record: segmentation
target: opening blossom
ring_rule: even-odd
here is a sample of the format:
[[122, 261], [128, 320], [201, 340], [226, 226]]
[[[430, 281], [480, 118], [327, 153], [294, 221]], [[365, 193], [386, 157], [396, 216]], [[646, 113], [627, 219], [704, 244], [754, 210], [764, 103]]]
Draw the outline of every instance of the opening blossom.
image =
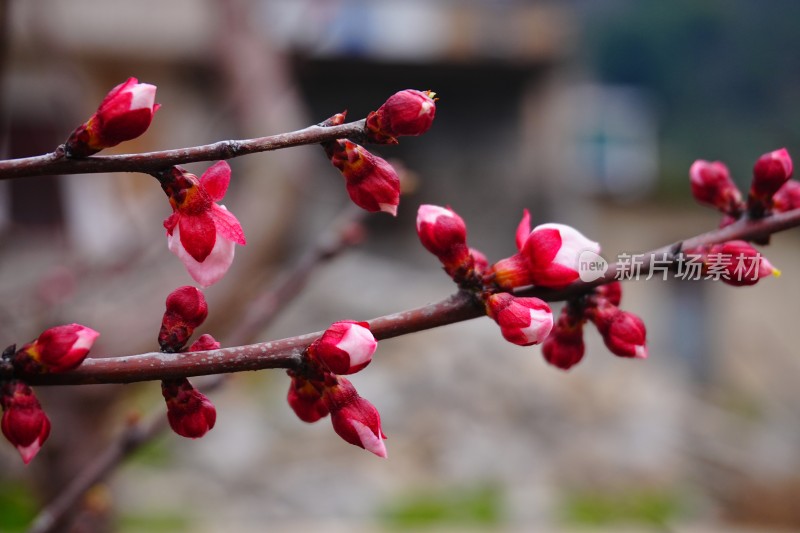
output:
[[0, 391], [0, 405], [4, 411], [0, 425], [4, 435], [10, 443], [16, 447], [21, 456], [24, 463], [28, 464], [34, 458], [49, 435], [51, 425], [49, 420], [30, 387], [23, 382], [12, 380], [2, 384]]
[[235, 244], [246, 245], [246, 240], [241, 225], [234, 215], [223, 206], [216, 203], [224, 197], [230, 181], [231, 171], [226, 161], [220, 161], [208, 168], [199, 179], [194, 175], [177, 166], [162, 174], [160, 178], [162, 188], [168, 196], [174, 212], [163, 222], [167, 232], [168, 248], [181, 259], [193, 279], [202, 286], [207, 287], [219, 281], [226, 273], [233, 261]]
[[65, 144], [66, 154], [70, 157], [85, 157], [139, 136], [147, 130], [152, 121], [154, 114], [161, 105], [155, 103], [156, 86], [139, 82], [136, 78], [131, 77], [125, 82], [112, 89], [104, 99], [93, 116], [86, 122], [74, 130]]

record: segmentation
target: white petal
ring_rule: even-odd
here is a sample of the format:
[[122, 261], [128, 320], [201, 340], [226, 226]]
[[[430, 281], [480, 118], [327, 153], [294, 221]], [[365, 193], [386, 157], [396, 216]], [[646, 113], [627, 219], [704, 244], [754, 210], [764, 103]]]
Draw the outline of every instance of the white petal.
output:
[[357, 324], [350, 324], [350, 327], [336, 346], [338, 348], [348, 353], [350, 357], [350, 366], [353, 367], [370, 361], [377, 347], [377, 343], [369, 330]]
[[172, 235], [167, 235], [169, 248], [184, 264], [191, 277], [203, 287], [207, 287], [219, 281], [225, 274], [231, 265], [234, 257], [235, 243], [226, 239], [218, 233], [215, 244], [210, 254], [202, 263], [198, 262], [186, 251], [181, 242], [179, 227], [175, 227]]
[[134, 86], [129, 90], [132, 95], [132, 99], [130, 107], [130, 110], [133, 110], [145, 108], [151, 109], [154, 105], [156, 92], [156, 86], [149, 84], [143, 84], [141, 83]]
[[537, 344], [543, 342], [549, 334], [553, 326], [553, 317], [551, 312], [543, 309], [530, 309], [531, 322], [529, 326], [519, 329], [528, 341]]
[[541, 229], [554, 229], [558, 230], [562, 240], [562, 245], [552, 262], [579, 271], [579, 255], [587, 250], [599, 254], [601, 250], [599, 243], [590, 240], [577, 230], [567, 225], [555, 223], [548, 223], [537, 226], [533, 231]]
[[380, 457], [385, 458], [387, 457], [387, 453], [384, 442], [380, 435], [375, 435], [369, 427], [355, 420], [351, 420], [352, 427], [357, 433], [362, 444], [366, 450]]

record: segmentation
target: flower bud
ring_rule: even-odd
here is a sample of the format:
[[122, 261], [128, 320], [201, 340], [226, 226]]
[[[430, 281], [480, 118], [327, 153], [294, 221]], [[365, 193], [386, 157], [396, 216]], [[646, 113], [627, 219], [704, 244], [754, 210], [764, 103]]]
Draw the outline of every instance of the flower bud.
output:
[[522, 346], [527, 346], [541, 343], [549, 334], [553, 326], [553, 317], [549, 306], [543, 301], [537, 298], [530, 298], [516, 297], [506, 293], [500, 293], [489, 296], [486, 302], [487, 314], [500, 326], [503, 337], [510, 342]]
[[196, 390], [186, 378], [162, 381], [162, 394], [167, 404], [167, 415], [170, 426], [174, 432], [183, 437], [196, 439], [201, 437], [214, 427], [216, 419], [216, 409], [210, 400], [203, 394]]
[[315, 340], [308, 348], [308, 354], [311, 359], [319, 363], [327, 370], [336, 374], [351, 374], [359, 371], [370, 363], [377, 346], [377, 342], [369, 329], [368, 322], [339, 321], [332, 324], [319, 339]]
[[703, 160], [696, 160], [689, 169], [692, 194], [699, 203], [709, 205], [716, 208], [724, 213], [736, 216], [743, 210], [742, 194], [732, 180], [727, 167], [720, 161], [711, 162]]
[[124, 83], [119, 85], [110, 91], [92, 117], [85, 123], [74, 130], [65, 144], [66, 155], [70, 157], [85, 157], [141, 135], [147, 130], [159, 105], [154, 103], [156, 91], [155, 85], [139, 83], [136, 78], [130, 78]]
[[474, 272], [478, 275], [476, 276], [482, 277], [489, 268], [489, 263], [486, 255], [482, 252], [474, 248], [469, 248], [469, 253], [472, 257]]
[[197, 340], [192, 343], [188, 349], [189, 352], [204, 351], [215, 350], [221, 348], [221, 343], [215, 340], [213, 336], [209, 334], [202, 334]]
[[34, 341], [23, 346], [16, 354], [14, 364], [19, 367], [25, 368], [32, 363], [37, 366], [30, 371], [64, 372], [75, 368], [81, 364], [99, 336], [98, 332], [82, 325], [73, 323], [68, 325], [57, 326], [46, 330]]
[[328, 415], [329, 411], [328, 407], [323, 400], [323, 392], [324, 386], [323, 382], [305, 378], [307, 377], [289, 374], [292, 378], [287, 396], [288, 403], [298, 417], [305, 422], [312, 423]]
[[166, 300], [166, 310], [163, 316], [158, 341], [162, 351], [169, 352], [179, 352], [184, 346], [193, 333], [195, 328], [201, 325], [208, 316], [208, 307], [203, 294], [200, 290], [192, 286], [183, 286], [172, 292]]
[[590, 318], [596, 326], [602, 337], [607, 348], [617, 356], [643, 359], [647, 358], [646, 335], [646, 329], [642, 320], [634, 314], [621, 310], [611, 303], [601, 301], [589, 315]]
[[607, 284], [601, 285], [594, 289], [594, 292], [598, 297], [603, 298], [613, 305], [618, 306], [620, 305], [622, 294], [622, 285], [618, 280]]
[[355, 388], [346, 378], [338, 377], [335, 384], [326, 384], [323, 397], [331, 415], [331, 419], [335, 432], [348, 443], [361, 447], [380, 457], [385, 458], [387, 454], [384, 442], [385, 437], [382, 432], [379, 413], [371, 403], [359, 396]]
[[777, 191], [773, 197], [773, 209], [777, 212], [783, 212], [795, 209], [800, 208], [800, 182], [793, 180], [789, 180]]
[[434, 119], [436, 109], [435, 100], [435, 93], [428, 91], [422, 91], [407, 89], [394, 94], [376, 111], [369, 113], [366, 120], [367, 137], [369, 141], [384, 144], [397, 144], [397, 136], [417, 136], [426, 132], [431, 126]]
[[0, 424], [3, 433], [10, 443], [16, 447], [20, 454], [24, 463], [28, 464], [34, 458], [49, 435], [50, 429], [50, 422], [30, 387], [21, 381], [9, 381], [3, 383], [0, 393], [0, 404], [3, 410], [2, 420]]
[[472, 270], [474, 266], [474, 260], [469, 248], [466, 243], [466, 225], [459, 215], [450, 209], [434, 205], [423, 204], [419, 208], [416, 222], [417, 232], [421, 242], [428, 251], [437, 256], [444, 266], [446, 271], [452, 276]]
[[771, 207], [773, 195], [791, 178], [793, 171], [793, 164], [787, 149], [784, 148], [762, 155], [755, 164], [753, 171], [753, 179], [751, 185], [748, 202], [748, 207], [758, 214]]
[[705, 257], [704, 265], [706, 274], [712, 276], [718, 274], [718, 279], [730, 285], [737, 286], [746, 286], [753, 285], [763, 278], [773, 275], [780, 276], [780, 271], [776, 268], [752, 246], [745, 241], [737, 240], [715, 245], [711, 247]]
[[583, 319], [573, 314], [567, 304], [562, 310], [560, 316], [549, 335], [542, 344], [542, 354], [547, 362], [563, 370], [567, 370], [581, 361], [585, 352], [585, 347], [583, 337]]
[[384, 211], [396, 217], [400, 194], [400, 183], [398, 175], [390, 164], [383, 159], [371, 153], [361, 146], [345, 139], [339, 139], [324, 145], [328, 156], [335, 167], [339, 169], [345, 179], [347, 192], [354, 203], [369, 212]]

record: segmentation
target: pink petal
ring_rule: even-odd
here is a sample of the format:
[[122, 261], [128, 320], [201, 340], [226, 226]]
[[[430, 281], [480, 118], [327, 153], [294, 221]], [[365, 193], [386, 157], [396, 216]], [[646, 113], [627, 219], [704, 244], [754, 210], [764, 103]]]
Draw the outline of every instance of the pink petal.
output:
[[171, 215], [164, 220], [163, 225], [167, 230], [170, 235], [177, 225], [181, 215], [178, 211], [174, 211]]
[[213, 204], [211, 208], [210, 214], [216, 226], [216, 230], [221, 236], [238, 244], [245, 245], [246, 241], [241, 225], [236, 217], [229, 211], [224, 206]]
[[179, 220], [178, 228], [180, 229], [181, 242], [185, 250], [197, 261], [201, 262], [205, 260], [212, 251], [214, 247], [216, 239], [216, 229], [214, 221], [209, 213], [203, 213], [199, 215], [193, 216], [182, 215]]
[[531, 232], [530, 219], [530, 214], [528, 209], [524, 209], [522, 218], [517, 228], [516, 233], [516, 244], [519, 251], [522, 251], [522, 249]]
[[224, 196], [230, 183], [231, 173], [230, 167], [226, 161], [219, 161], [207, 169], [200, 178], [201, 185], [209, 195], [213, 201], [220, 201]]
[[180, 231], [177, 227], [174, 234], [168, 237], [168, 245], [171, 252], [178, 256], [193, 279], [203, 287], [207, 287], [219, 281], [226, 273], [233, 261], [235, 249], [235, 242], [222, 238], [217, 238], [211, 253], [207, 256], [203, 262], [198, 262], [183, 248], [180, 237]]

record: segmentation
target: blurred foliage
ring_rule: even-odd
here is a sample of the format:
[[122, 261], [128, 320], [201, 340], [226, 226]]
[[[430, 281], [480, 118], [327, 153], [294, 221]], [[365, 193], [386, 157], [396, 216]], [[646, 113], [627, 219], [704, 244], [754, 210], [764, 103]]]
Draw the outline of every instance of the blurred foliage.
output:
[[501, 489], [493, 486], [482, 486], [473, 488], [463, 488], [416, 491], [412, 494], [398, 498], [380, 513], [383, 523], [390, 528], [399, 529], [449, 526], [470, 527], [482, 527], [498, 525], [503, 521]]
[[800, 56], [794, 52], [800, 48], [800, 33], [796, 30], [800, 16], [800, 3], [793, 0], [775, 0], [767, 4], [742, 0], [710, 0], [706, 2], [643, 0], [621, 0], [587, 4], [584, 19], [585, 59], [599, 80], [606, 83], [641, 85], [651, 92], [659, 108], [662, 146], [662, 175], [665, 179], [685, 181], [689, 164], [697, 158], [726, 161], [739, 184], [749, 184], [751, 167], [760, 154], [784, 146], [792, 149], [800, 140], [800, 106], [795, 102], [800, 83]]
[[682, 509], [678, 497], [672, 492], [640, 489], [623, 492], [613, 492], [603, 491], [589, 492], [583, 491], [567, 495], [562, 505], [562, 514], [566, 523], [577, 525], [606, 526], [617, 524], [643, 524], [664, 526], [678, 517]]
[[35, 517], [38, 504], [33, 494], [26, 485], [20, 483], [9, 481], [4, 481], [0, 488], [0, 531], [7, 533], [23, 532]]

